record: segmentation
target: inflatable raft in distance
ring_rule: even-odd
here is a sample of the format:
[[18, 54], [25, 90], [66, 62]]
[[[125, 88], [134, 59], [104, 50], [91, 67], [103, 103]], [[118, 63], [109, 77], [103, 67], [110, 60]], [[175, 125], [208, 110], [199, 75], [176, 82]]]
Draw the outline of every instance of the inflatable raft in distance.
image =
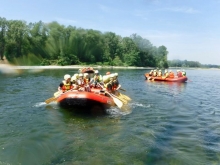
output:
[[153, 77], [148, 75], [150, 74], [146, 73], [145, 76], [145, 78], [149, 80], [160, 81], [175, 82], [186, 82], [187, 81], [187, 77], [186, 76], [180, 77], [169, 78], [159, 77]]

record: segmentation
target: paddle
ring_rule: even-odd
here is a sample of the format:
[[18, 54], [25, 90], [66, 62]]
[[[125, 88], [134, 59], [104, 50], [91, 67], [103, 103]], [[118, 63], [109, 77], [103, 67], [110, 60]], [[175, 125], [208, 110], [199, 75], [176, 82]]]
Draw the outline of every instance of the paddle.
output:
[[117, 98], [115, 97], [107, 91], [105, 91], [113, 100], [116, 105], [121, 109], [123, 105], [123, 102]]
[[74, 89], [71, 89], [63, 93], [62, 91], [58, 91], [54, 93], [54, 97], [48, 98], [50, 99], [45, 100], [45, 103], [48, 104], [54, 101], [56, 101], [57, 98], [61, 95], [65, 93], [73, 90]]
[[126, 90], [120, 87], [119, 89], [126, 92]]
[[[112, 94], [107, 91], [105, 91], [113, 100], [116, 105], [121, 109], [122, 105], [123, 107], [123, 102], [117, 98], [112, 95], [114, 94]], [[97, 83], [103, 90], [104, 88], [100, 83]]]
[[121, 93], [119, 93], [120, 95], [118, 96], [121, 96], [125, 99], [129, 101], [132, 100], [131, 98], [126, 95], [125, 95]]
[[57, 97], [59, 97], [62, 93], [62, 91], [58, 91], [54, 93], [54, 97], [48, 98], [50, 99], [45, 100], [45, 103], [48, 104], [54, 101], [56, 101]]

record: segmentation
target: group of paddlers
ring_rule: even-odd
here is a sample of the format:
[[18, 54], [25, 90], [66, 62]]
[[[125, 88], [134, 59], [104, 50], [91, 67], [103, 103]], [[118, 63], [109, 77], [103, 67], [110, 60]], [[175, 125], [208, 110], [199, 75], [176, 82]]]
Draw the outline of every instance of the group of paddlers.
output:
[[157, 70], [152, 70], [149, 72], [149, 76], [153, 77], [157, 77], [170, 78], [175, 78], [175, 76], [180, 77], [186, 76], [186, 74], [185, 70], [179, 71], [181, 70], [177, 70], [176, 74], [176, 76], [172, 70], [171, 69], [168, 73], [168, 71], [166, 68], [163, 74], [161, 70], [159, 70], [155, 69]]
[[113, 73], [107, 72], [106, 75], [100, 75], [98, 70], [96, 70], [94, 71], [94, 75], [93, 77], [93, 73], [77, 73], [72, 76], [72, 77], [68, 74], [64, 75], [64, 79], [60, 84], [58, 88], [59, 91], [61, 91], [65, 92], [69, 90], [75, 90], [91, 92], [91, 88], [99, 88], [103, 91], [107, 91], [107, 92], [116, 94], [117, 90], [122, 86], [119, 84], [118, 77], [118, 73]]

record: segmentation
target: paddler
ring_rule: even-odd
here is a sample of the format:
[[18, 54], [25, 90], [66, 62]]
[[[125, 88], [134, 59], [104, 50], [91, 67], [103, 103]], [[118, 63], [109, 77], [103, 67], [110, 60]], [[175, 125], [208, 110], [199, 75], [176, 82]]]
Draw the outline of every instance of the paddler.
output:
[[62, 91], [65, 92], [73, 88], [71, 80], [71, 76], [69, 74], [65, 74], [67, 75], [64, 75], [64, 79], [60, 84], [58, 88], [58, 91]]
[[95, 87], [97, 86], [97, 84], [102, 82], [102, 76], [100, 75], [98, 70], [95, 70], [95, 74], [93, 78], [90, 80], [90, 84]]

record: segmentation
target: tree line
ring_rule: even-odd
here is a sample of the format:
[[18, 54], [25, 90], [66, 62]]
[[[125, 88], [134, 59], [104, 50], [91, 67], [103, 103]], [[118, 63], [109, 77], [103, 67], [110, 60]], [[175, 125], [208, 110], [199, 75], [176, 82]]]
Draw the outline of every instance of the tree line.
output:
[[204, 68], [220, 68], [220, 65], [204, 64], [199, 63], [201, 62], [195, 61], [179, 60], [169, 60], [168, 63], [169, 67], [182, 67], [184, 68], [189, 67]]
[[6, 57], [9, 62], [14, 62], [20, 59], [25, 59], [27, 65], [69, 65], [86, 64], [118, 66], [131, 66], [168, 68], [168, 63], [167, 58], [168, 52], [166, 46], [161, 46], [157, 47], [152, 45], [150, 41], [136, 34], [133, 34], [129, 37], [122, 37], [112, 32], [105, 32], [103, 33], [97, 30], [89, 29], [77, 28], [73, 26], [65, 26], [55, 22], [45, 23], [41, 21], [34, 23], [27, 23], [21, 20], [7, 20], [4, 18], [0, 17], [0, 58]]

